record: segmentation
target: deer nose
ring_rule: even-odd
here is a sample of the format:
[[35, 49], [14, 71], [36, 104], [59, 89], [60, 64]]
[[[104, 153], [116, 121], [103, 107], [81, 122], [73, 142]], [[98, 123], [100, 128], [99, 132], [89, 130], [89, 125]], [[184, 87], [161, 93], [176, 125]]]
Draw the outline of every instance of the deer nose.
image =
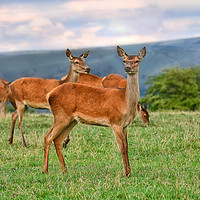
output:
[[88, 73], [90, 72], [90, 68], [88, 67], [84, 70]]
[[132, 71], [131, 70], [131, 67], [125, 67], [125, 71], [128, 72]]

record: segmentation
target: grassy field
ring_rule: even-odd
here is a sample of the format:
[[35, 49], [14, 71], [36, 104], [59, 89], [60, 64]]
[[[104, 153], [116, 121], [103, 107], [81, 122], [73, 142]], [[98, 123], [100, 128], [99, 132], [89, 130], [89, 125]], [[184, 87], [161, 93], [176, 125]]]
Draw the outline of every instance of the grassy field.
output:
[[1, 157], [0, 162], [0, 199], [90, 199], [131, 199], [200, 199], [200, 112], [169, 112], [163, 113], [151, 113], [150, 122], [150, 126], [146, 127], [142, 125], [138, 118], [135, 119], [133, 124], [128, 127], [129, 156], [132, 173], [130, 177], [124, 179], [121, 156], [115, 141], [111, 128], [77, 125], [71, 133], [71, 140], [66, 149], [63, 150], [68, 171], [68, 173], [62, 175], [55, 149], [52, 143], [49, 159], [49, 174], [42, 174], [43, 159], [44, 137], [52, 125], [53, 119], [52, 115], [48, 114], [25, 114], [23, 123], [26, 141], [29, 148], [22, 147], [21, 136], [17, 127], [15, 131], [13, 146], [8, 144], [8, 140], [10, 132], [11, 114], [7, 115], [6, 119], [0, 119], [0, 129], [1, 133], [0, 148], [0, 153]]

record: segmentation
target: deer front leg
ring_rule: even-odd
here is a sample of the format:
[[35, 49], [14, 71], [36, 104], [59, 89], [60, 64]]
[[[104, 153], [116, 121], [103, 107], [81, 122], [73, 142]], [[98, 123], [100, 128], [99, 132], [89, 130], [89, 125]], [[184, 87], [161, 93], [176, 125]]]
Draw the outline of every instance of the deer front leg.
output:
[[123, 128], [119, 126], [113, 126], [113, 129], [115, 136], [118, 146], [119, 149], [122, 157], [124, 172], [124, 176], [127, 177], [131, 170], [130, 169], [128, 155], [126, 148], [124, 135]]
[[9, 139], [9, 143], [12, 144], [13, 143], [13, 139], [15, 124], [18, 116], [17, 111], [17, 109], [12, 115], [11, 129], [10, 138]]
[[129, 162], [128, 153], [128, 148], [127, 133], [127, 127], [125, 128], [123, 128], [124, 143], [125, 145], [125, 154], [127, 165], [128, 171], [128, 175], [131, 171]]
[[22, 126], [22, 120], [25, 109], [25, 105], [24, 104], [20, 104], [20, 106], [18, 106], [17, 113], [18, 111], [18, 116], [19, 120], [18, 118], [19, 127], [21, 135], [22, 141], [24, 147], [27, 147], [24, 137]]

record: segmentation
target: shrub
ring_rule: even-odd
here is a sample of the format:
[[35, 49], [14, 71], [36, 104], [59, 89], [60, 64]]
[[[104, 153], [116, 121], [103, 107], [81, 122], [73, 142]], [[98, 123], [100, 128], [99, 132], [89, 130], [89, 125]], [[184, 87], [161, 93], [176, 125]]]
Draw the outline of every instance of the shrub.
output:
[[184, 69], [177, 67], [170, 69], [163, 69], [159, 75], [149, 76], [147, 82], [148, 88], [145, 93], [145, 97], [140, 99], [142, 103], [147, 102], [150, 110], [189, 110], [193, 111], [196, 110], [200, 110], [200, 67], [192, 67]]

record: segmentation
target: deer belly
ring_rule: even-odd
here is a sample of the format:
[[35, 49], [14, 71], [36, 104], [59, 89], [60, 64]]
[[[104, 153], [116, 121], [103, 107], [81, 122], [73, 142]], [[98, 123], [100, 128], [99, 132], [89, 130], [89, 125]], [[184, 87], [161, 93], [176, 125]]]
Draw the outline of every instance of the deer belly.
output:
[[83, 114], [81, 115], [82, 114], [75, 116], [75, 119], [79, 122], [83, 124], [91, 125], [106, 126], [106, 127], [111, 126], [110, 123], [107, 118], [92, 117], [84, 116]]
[[28, 106], [29, 107], [36, 108], [37, 109], [41, 109], [46, 108], [44, 109], [49, 109], [49, 106], [47, 102], [37, 102], [33, 101], [35, 102], [28, 101], [24, 101], [24, 104]]

